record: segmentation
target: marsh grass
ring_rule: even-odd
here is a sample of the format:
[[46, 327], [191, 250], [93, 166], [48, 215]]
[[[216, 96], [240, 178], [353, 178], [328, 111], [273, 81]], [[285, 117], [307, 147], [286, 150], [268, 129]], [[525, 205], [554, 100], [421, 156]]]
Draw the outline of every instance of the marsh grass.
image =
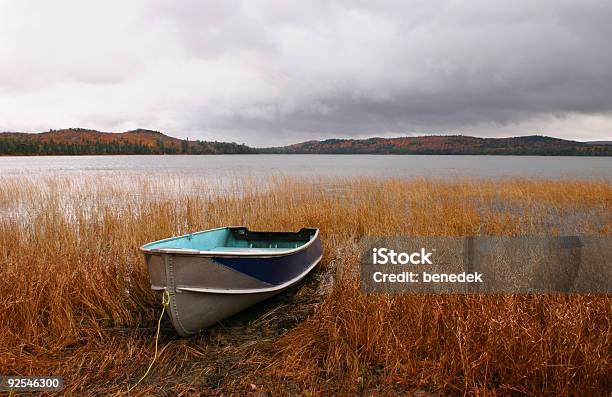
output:
[[242, 225], [261, 230], [296, 230], [304, 226], [320, 227], [326, 252], [319, 272], [333, 274], [335, 279], [305, 321], [276, 336], [235, 344], [225, 341], [223, 326], [189, 339], [177, 339], [167, 325], [162, 334], [162, 355], [151, 374], [132, 394], [265, 393], [386, 394], [422, 390], [445, 394], [505, 395], [515, 393], [538, 395], [584, 394], [606, 395], [612, 392], [611, 348], [612, 299], [608, 296], [400, 296], [366, 295], [359, 291], [357, 240], [364, 235], [413, 235], [418, 236], [612, 234], [612, 186], [606, 181], [478, 180], [439, 180], [284, 178], [270, 180], [264, 188], [260, 181], [234, 180], [229, 193], [205, 181], [133, 176], [129, 177], [0, 177], [0, 375], [64, 375], [67, 394], [120, 395], [144, 373], [152, 354], [154, 327], [161, 308], [157, 297], [151, 292], [139, 248], [143, 243], [173, 235], [227, 225]]

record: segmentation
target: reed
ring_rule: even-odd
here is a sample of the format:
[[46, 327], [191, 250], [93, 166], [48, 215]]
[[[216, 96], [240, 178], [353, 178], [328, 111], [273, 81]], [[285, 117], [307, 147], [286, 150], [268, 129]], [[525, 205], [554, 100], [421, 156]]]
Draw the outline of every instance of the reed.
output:
[[[608, 181], [478, 180], [279, 178], [262, 182], [238, 178], [221, 184], [192, 177], [148, 177], [129, 175], [109, 176], [0, 177], [0, 375], [63, 375], [66, 380], [65, 394], [123, 394], [143, 374], [151, 358], [156, 321], [162, 307], [151, 291], [138, 246], [171, 235], [226, 225], [246, 225], [253, 229], [298, 229], [304, 226], [320, 227], [326, 252], [319, 273], [333, 275], [334, 281], [317, 300], [306, 320], [277, 335], [232, 343], [222, 326], [188, 340], [177, 339], [171, 330], [162, 330], [161, 344], [163, 351], [151, 374], [131, 395], [216, 393], [305, 394], [386, 394], [420, 390], [444, 394], [505, 395], [520, 393], [528, 395], [590, 394], [607, 395], [612, 391], [610, 353], [612, 349], [612, 299], [608, 296], [391, 296], [362, 294], [355, 269], [358, 264], [357, 240], [364, 235], [413, 235], [418, 236], [612, 234], [612, 186]], [[265, 335], [268, 316], [258, 322]]]

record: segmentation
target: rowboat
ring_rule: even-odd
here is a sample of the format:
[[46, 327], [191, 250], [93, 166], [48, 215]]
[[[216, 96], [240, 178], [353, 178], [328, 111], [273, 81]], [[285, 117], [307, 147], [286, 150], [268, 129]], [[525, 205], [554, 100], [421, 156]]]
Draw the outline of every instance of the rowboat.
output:
[[322, 246], [317, 228], [304, 228], [297, 232], [260, 232], [250, 231], [245, 227], [223, 227], [147, 243], [141, 247], [146, 263], [152, 290], [165, 292], [169, 297], [168, 312], [172, 323], [178, 334], [185, 337], [196, 333], [251, 306], [279, 293], [300, 281], [318, 264], [322, 256]]

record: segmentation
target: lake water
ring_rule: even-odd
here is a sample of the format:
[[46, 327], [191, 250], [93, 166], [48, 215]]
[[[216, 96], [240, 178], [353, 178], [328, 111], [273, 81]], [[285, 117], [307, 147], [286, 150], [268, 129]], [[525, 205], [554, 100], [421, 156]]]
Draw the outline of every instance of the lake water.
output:
[[0, 157], [0, 175], [34, 175], [84, 173], [130, 173], [147, 174], [168, 173], [208, 177], [222, 177], [247, 176], [257, 178], [271, 176], [333, 176], [352, 177], [357, 176], [380, 177], [425, 177], [448, 178], [467, 177], [490, 178], [515, 177], [568, 179], [577, 178], [612, 179], [612, 157], [556, 157], [534, 156], [502, 156], [376, 155], [212, 155], [192, 156], [184, 155], [150, 156], [45, 156], [23, 157]]

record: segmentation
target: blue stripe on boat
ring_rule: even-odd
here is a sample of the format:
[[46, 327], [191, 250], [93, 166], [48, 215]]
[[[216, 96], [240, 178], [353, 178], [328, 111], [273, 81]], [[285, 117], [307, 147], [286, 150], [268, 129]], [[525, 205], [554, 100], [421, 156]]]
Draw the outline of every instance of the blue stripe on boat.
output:
[[321, 250], [321, 241], [318, 239], [307, 248], [297, 253], [284, 256], [267, 258], [245, 257], [213, 257], [214, 261], [257, 279], [274, 285], [278, 285], [288, 281], [300, 275], [317, 260]]

